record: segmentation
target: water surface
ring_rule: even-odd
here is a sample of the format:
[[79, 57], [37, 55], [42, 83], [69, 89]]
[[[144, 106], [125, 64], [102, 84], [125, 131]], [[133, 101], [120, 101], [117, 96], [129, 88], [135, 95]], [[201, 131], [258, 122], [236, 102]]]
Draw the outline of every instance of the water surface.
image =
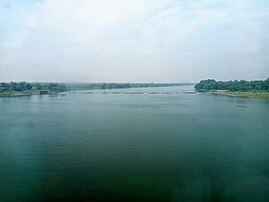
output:
[[180, 86], [182, 87], [102, 90], [74, 92], [64, 95], [51, 96], [47, 95], [26, 97], [0, 98], [0, 201], [187, 201], [269, 201], [269, 102], [264, 100], [237, 98], [193, 93], [193, 86]]

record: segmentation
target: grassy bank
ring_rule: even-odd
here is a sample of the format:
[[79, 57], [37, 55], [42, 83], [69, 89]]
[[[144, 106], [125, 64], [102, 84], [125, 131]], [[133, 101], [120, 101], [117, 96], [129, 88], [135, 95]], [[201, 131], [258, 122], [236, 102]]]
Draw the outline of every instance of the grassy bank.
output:
[[[37, 95], [46, 94], [50, 93], [48, 91], [44, 91], [46, 93], [40, 93], [43, 91], [36, 90], [19, 91], [18, 91], [11, 90], [7, 91], [4, 91], [0, 92], [0, 97], [13, 97], [26, 96]], [[54, 91], [50, 92], [51, 93], [54, 93], [52, 92]]]
[[11, 97], [26, 96], [30, 96], [34, 94], [31, 92], [2, 92], [4, 93], [0, 93], [0, 97]]
[[209, 91], [213, 94], [217, 95], [221, 95], [235, 97], [243, 97], [247, 98], [264, 99], [269, 99], [269, 92], [267, 91], [236, 91], [220, 90], [212, 90], [214, 91]]

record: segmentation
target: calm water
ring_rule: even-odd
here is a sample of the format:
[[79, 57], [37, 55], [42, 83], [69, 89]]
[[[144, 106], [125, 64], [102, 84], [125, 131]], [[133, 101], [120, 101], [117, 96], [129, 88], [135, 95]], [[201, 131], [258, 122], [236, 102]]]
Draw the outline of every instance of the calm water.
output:
[[204, 94], [192, 94], [193, 86], [183, 87], [133, 89], [78, 92], [65, 95], [51, 96], [46, 95], [28, 97], [0, 98], [0, 201], [165, 201], [221, 201], [269, 201], [269, 101], [219, 96]]

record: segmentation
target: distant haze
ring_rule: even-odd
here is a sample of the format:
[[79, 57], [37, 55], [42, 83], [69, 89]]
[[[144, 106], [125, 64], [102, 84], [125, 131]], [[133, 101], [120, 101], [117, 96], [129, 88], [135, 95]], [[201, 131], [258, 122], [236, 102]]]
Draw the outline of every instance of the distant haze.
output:
[[251, 80], [256, 79], [266, 79], [269, 75], [269, 0], [263, 0], [106, 0], [0, 0], [0, 81], [51, 81], [74, 82], [195, 82], [207, 78], [214, 78], [218, 80], [243, 79]]

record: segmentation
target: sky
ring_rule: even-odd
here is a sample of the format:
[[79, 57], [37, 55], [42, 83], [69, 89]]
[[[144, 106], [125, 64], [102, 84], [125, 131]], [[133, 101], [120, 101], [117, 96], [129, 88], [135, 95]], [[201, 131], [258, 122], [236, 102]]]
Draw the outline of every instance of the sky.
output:
[[44, 81], [67, 82], [197, 82], [202, 79], [213, 78], [217, 80], [225, 80], [244, 79], [249, 80], [269, 78], [269, 0], [263, 0], [11, 0], [0, 0], [0, 81]]

